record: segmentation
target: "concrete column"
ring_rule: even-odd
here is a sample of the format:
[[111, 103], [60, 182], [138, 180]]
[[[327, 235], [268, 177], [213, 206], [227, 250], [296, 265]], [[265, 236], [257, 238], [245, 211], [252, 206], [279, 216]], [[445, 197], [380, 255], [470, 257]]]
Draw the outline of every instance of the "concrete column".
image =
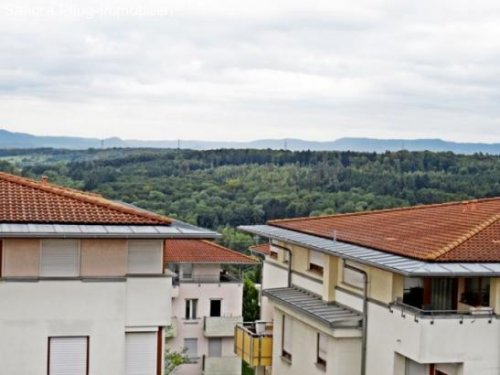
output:
[[498, 315], [500, 312], [500, 278], [491, 278], [490, 281], [490, 306], [494, 308], [494, 310]]
[[335, 300], [335, 288], [337, 284], [338, 276], [339, 258], [332, 256], [325, 256], [325, 259], [323, 275], [323, 300], [330, 302]]

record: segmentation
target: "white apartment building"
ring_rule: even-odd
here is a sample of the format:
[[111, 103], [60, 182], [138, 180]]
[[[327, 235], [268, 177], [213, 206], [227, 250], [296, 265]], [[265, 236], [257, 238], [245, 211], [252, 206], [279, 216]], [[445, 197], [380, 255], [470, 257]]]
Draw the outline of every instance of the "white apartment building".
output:
[[235, 325], [243, 321], [242, 315], [243, 282], [223, 270], [222, 265], [253, 265], [257, 262], [252, 258], [209, 241], [193, 240], [168, 240], [165, 244], [165, 264], [167, 269], [174, 273], [174, 279], [172, 295], [172, 328], [166, 332], [167, 347], [175, 351], [187, 350], [190, 362], [179, 367], [175, 373], [179, 375], [240, 375], [242, 366], [241, 359], [234, 354], [234, 339]]
[[164, 240], [175, 238], [215, 238], [217, 234], [119, 203], [109, 201], [97, 195], [55, 186], [45, 181], [33, 181], [0, 172], [0, 375], [163, 375], [163, 363], [165, 328], [171, 326], [172, 278], [164, 269]]
[[[244, 226], [241, 230], [269, 239], [269, 244], [252, 249], [265, 255], [262, 286], [263, 292], [261, 311], [262, 319], [267, 322], [266, 329], [246, 324], [238, 326], [236, 337], [236, 353], [262, 373], [301, 375], [305, 374], [382, 375], [499, 375], [500, 368], [500, 198], [321, 217], [271, 221], [268, 225]], [[265, 347], [267, 351], [256, 352], [256, 346]]]

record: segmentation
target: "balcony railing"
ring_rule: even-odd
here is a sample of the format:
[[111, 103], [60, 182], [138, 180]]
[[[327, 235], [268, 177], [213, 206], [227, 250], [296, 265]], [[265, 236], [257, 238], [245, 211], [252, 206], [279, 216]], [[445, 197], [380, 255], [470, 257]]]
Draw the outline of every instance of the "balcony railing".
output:
[[210, 357], [204, 355], [202, 358], [202, 365], [203, 375], [233, 375], [241, 373], [241, 359], [236, 356]]
[[233, 337], [235, 333], [235, 325], [242, 323], [243, 319], [241, 316], [223, 316], [221, 317], [204, 317], [204, 335], [207, 337]]
[[235, 347], [235, 354], [252, 367], [263, 366], [271, 366], [272, 362], [273, 330], [273, 323], [257, 322], [255, 323], [246, 323], [238, 324], [235, 329], [235, 339], [234, 343]]
[[433, 320], [439, 318], [453, 318], [460, 319], [461, 321], [467, 318], [484, 318], [493, 319], [496, 315], [492, 307], [472, 307], [466, 310], [444, 310], [422, 309], [406, 304], [398, 300], [388, 305], [391, 312], [399, 311], [402, 317], [406, 317], [407, 314], [412, 315], [417, 322], [420, 319], [431, 319], [431, 324], [433, 324]]
[[173, 278], [173, 282], [174, 286], [180, 283], [241, 283], [241, 279], [233, 275], [225, 273], [220, 274], [200, 275], [185, 276], [181, 278], [177, 276]]

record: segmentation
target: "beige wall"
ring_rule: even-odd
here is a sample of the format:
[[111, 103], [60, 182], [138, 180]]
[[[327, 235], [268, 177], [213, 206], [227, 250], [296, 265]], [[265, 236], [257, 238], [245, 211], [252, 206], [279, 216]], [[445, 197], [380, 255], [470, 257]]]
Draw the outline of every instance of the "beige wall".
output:
[[500, 278], [491, 278], [490, 285], [490, 306], [494, 308], [494, 311], [498, 314], [500, 314]]
[[80, 250], [81, 252], [81, 276], [124, 276], [127, 272], [127, 241], [119, 239], [94, 239], [90, 240], [81, 240]]
[[39, 273], [39, 259], [40, 241], [36, 239], [3, 239], [3, 270], [2, 275], [5, 277], [37, 277]]

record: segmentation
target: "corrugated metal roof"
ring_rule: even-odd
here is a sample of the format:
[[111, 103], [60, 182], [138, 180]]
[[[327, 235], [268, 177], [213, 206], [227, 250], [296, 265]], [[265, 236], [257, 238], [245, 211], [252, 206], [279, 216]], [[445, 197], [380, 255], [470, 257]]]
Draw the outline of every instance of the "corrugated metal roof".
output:
[[362, 318], [360, 314], [347, 308], [334, 303], [329, 303], [325, 302], [319, 297], [296, 288], [274, 288], [264, 290], [263, 294], [272, 300], [299, 312], [307, 315], [313, 319], [331, 328], [351, 326], [358, 326]]
[[285, 241], [301, 246], [345, 258], [410, 276], [500, 276], [500, 263], [449, 262], [429, 262], [413, 259], [360, 246], [327, 239], [290, 230], [267, 225], [255, 225], [253, 226], [240, 226], [239, 229], [245, 232], [254, 234], [268, 238]]
[[140, 225], [87, 225], [65, 224], [32, 224], [0, 223], [0, 237], [35, 237], [39, 238], [50, 237], [95, 238], [108, 238], [112, 237], [117, 238], [198, 238], [209, 239], [221, 237], [218, 233], [213, 231], [204, 229], [178, 221], [173, 221], [170, 226]]

